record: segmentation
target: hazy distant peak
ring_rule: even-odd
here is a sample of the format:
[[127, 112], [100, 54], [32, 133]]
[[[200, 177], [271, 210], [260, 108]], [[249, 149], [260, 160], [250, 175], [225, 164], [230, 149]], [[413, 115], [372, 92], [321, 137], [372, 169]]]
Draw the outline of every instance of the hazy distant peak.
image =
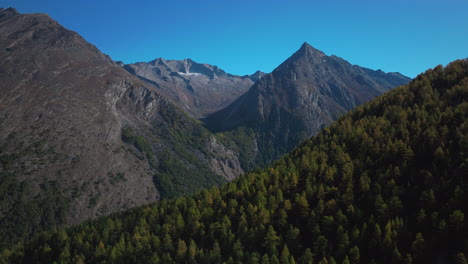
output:
[[256, 71], [252, 74], [249, 76], [262, 76], [266, 74], [266, 73], [259, 70]]
[[166, 60], [162, 58], [158, 58], [154, 59], [155, 60], [149, 62], [149, 64], [156, 65], [164, 65], [166, 64]]
[[226, 72], [217, 66], [204, 63], [198, 63], [189, 58], [178, 60], [168, 60], [161, 58], [157, 58], [147, 63], [142, 62], [125, 65], [125, 69], [131, 73], [136, 75], [142, 79], [151, 83], [157, 87], [159, 92], [166, 97], [193, 116], [198, 118], [203, 117], [216, 111], [226, 106], [231, 103], [244, 93], [257, 81], [265, 74], [259, 71], [253, 75], [237, 76]]
[[267, 74], [259, 70], [256, 71], [256, 72], [250, 75], [246, 75], [243, 77], [248, 77], [250, 79], [254, 82], [258, 81], [260, 79]]
[[193, 59], [187, 58], [183, 60], [184, 62], [188, 64], [196, 61], [191, 60]]

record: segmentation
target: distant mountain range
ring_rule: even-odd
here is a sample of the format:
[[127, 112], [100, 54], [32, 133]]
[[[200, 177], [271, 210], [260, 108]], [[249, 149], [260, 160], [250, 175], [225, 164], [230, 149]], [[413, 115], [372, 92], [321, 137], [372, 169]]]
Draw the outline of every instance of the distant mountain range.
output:
[[227, 73], [215, 66], [197, 63], [189, 59], [179, 61], [177, 60], [167, 60], [159, 58], [147, 63], [143, 62], [125, 65], [124, 68], [144, 80], [149, 82], [155, 86], [158, 92], [165, 96], [192, 116], [196, 118], [203, 117], [223, 108], [232, 102], [248, 90], [264, 73], [258, 71], [252, 75], [240, 76], [232, 75]]
[[[251, 139], [249, 144], [237, 143], [243, 147], [248, 146], [249, 150], [244, 149], [241, 153], [249, 153], [254, 156], [247, 157], [243, 160], [255, 160], [251, 164], [265, 164], [277, 158], [281, 155], [291, 150], [301, 141], [317, 133], [325, 126], [329, 124], [347, 111], [395, 87], [408, 83], [411, 79], [398, 73], [385, 73], [381, 71], [375, 71], [354, 65], [336, 56], [328, 56], [304, 42], [299, 50], [279, 66], [271, 73], [264, 76], [258, 81], [241, 97], [225, 108], [203, 119], [209, 129], [214, 132], [236, 131], [235, 136], [231, 136], [235, 141], [239, 133], [247, 133], [243, 138]], [[250, 133], [238, 131], [251, 131]]]
[[305, 44], [292, 56], [270, 74], [258, 73], [246, 76], [237, 76], [226, 73], [215, 66], [197, 63], [190, 60], [176, 61], [157, 59], [151, 62], [126, 65], [114, 61], [76, 33], [66, 29], [45, 14], [20, 14], [12, 8], [0, 9], [0, 235], [0, 247], [43, 229], [48, 229], [65, 224], [75, 224], [87, 219], [167, 198], [189, 193], [234, 179], [248, 170], [265, 164], [295, 147], [299, 142], [314, 134], [346, 111], [398, 85], [406, 83], [409, 79], [399, 74], [371, 70], [352, 65], [337, 57], [329, 57]]

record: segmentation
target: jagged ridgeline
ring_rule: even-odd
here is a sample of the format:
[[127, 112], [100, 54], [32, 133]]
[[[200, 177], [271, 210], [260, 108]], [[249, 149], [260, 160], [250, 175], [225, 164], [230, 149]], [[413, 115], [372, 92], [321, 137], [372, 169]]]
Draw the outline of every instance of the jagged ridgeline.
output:
[[[113, 61], [77, 33], [65, 28], [45, 14], [20, 14], [14, 8], [0, 9], [0, 122], [0, 250], [41, 230], [50, 230], [167, 198], [191, 194], [195, 191], [224, 183], [258, 166], [264, 166], [291, 150], [304, 140], [345, 112], [396, 86], [408, 83], [410, 79], [397, 73], [384, 73], [353, 65], [335, 56], [329, 57], [305, 43], [294, 55], [270, 74], [257, 72], [252, 75], [238, 76], [227, 73], [217, 67], [188, 60], [181, 61], [158, 59], [150, 62], [127, 65]], [[206, 128], [197, 118], [214, 114]], [[238, 109], [249, 110], [246, 115]]]
[[209, 115], [202, 119], [209, 129], [239, 152], [239, 158], [243, 169], [249, 171], [258, 166], [265, 167], [278, 158], [294, 149], [301, 142], [312, 136], [317, 135], [323, 127], [327, 126], [348, 111], [395, 87], [407, 84], [411, 79], [398, 73], [386, 73], [380, 70], [375, 71], [352, 64], [343, 59], [336, 56], [329, 56], [305, 42], [302, 47], [274, 70], [260, 79], [243, 95], [226, 107]]
[[85, 223], [72, 228], [41, 234], [29, 242], [2, 252], [0, 263], [293, 263], [426, 263], [437, 260], [443, 263], [465, 263], [468, 250], [466, 214], [466, 180], [468, 170], [468, 60], [459, 60], [445, 67], [439, 66], [419, 76], [408, 85], [396, 89], [354, 110], [268, 168], [245, 175], [222, 187], [202, 191], [192, 196], [163, 201]]

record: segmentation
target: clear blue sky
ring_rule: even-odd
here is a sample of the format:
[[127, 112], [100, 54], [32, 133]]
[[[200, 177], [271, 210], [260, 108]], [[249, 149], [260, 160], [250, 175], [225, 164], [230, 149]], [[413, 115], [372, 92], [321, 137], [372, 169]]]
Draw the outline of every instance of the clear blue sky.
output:
[[22, 13], [46, 13], [66, 27], [77, 32], [115, 60], [121, 60], [125, 62], [149, 61], [155, 58], [178, 59], [190, 58], [196, 61], [213, 64], [231, 73], [240, 75], [252, 73], [258, 69], [267, 72], [271, 71], [300, 47], [304, 41], [330, 55], [334, 54], [360, 66], [387, 71], [397, 71], [412, 77], [427, 69], [456, 59], [468, 57], [468, 0], [328, 0], [152, 0], [111, 0], [0, 0], [0, 7], [12, 6]]

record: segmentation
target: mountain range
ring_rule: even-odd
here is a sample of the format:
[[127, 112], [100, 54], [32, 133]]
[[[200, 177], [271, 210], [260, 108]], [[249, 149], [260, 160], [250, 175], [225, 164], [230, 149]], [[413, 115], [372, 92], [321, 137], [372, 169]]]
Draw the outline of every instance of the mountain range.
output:
[[191, 118], [158, 92], [155, 87], [126, 71], [76, 33], [64, 28], [45, 14], [20, 14], [11, 8], [0, 11], [0, 153], [0, 172], [2, 176], [0, 202], [0, 232], [5, 242], [18, 233], [33, 233], [39, 225], [48, 228], [63, 223], [77, 223], [90, 218], [127, 208], [156, 201], [161, 197], [190, 192], [224, 182], [243, 173], [235, 154], [219, 143], [216, 138], [196, 120]]
[[0, 252], [0, 263], [253, 263], [309, 264], [314, 263], [466, 263], [468, 253], [467, 234], [466, 179], [468, 168], [468, 59], [453, 62], [446, 67], [439, 66], [418, 76], [407, 85], [395, 89], [351, 111], [335, 122], [268, 167], [245, 175], [221, 187], [215, 187], [191, 195], [144, 206], [81, 224], [72, 228], [56, 230], [38, 235], [33, 240]]
[[242, 160], [252, 161], [253, 166], [260, 164], [267, 164], [293, 149], [300, 142], [311, 136], [316, 134], [323, 128], [346, 112], [397, 86], [408, 83], [410, 79], [398, 73], [385, 73], [381, 71], [375, 71], [354, 65], [336, 56], [328, 56], [304, 42], [299, 50], [279, 66], [271, 73], [264, 76], [251, 87], [245, 94], [225, 108], [203, 119], [209, 129], [214, 132], [234, 132], [236, 139], [239, 133], [247, 134], [242, 138], [249, 138], [249, 144], [238, 144], [243, 146], [248, 145], [249, 150], [243, 149], [242, 153], [249, 153], [250, 157], [243, 157]]
[[131, 73], [136, 75], [142, 79], [151, 83], [156, 87], [158, 92], [164, 95], [182, 109], [195, 118], [204, 117], [212, 113], [225, 107], [246, 92], [264, 73], [259, 71], [251, 75], [241, 76], [232, 75], [215, 66], [197, 63], [189, 59], [179, 61], [159, 58], [147, 63], [141, 62], [122, 66]]
[[190, 60], [176, 61], [157, 59], [148, 63], [123, 64], [114, 61], [76, 33], [66, 29], [45, 14], [20, 14], [12, 8], [0, 10], [0, 234], [3, 246], [28, 237], [34, 233], [68, 224], [76, 224], [88, 219], [168, 198], [190, 193], [229, 181], [254, 168], [265, 165], [287, 152], [349, 110], [396, 86], [407, 83], [410, 79], [396, 73], [385, 73], [355, 66], [335, 56], [328, 56], [306, 44], [270, 74], [258, 72], [252, 75], [238, 76], [229, 74], [215, 66], [197, 63]]

